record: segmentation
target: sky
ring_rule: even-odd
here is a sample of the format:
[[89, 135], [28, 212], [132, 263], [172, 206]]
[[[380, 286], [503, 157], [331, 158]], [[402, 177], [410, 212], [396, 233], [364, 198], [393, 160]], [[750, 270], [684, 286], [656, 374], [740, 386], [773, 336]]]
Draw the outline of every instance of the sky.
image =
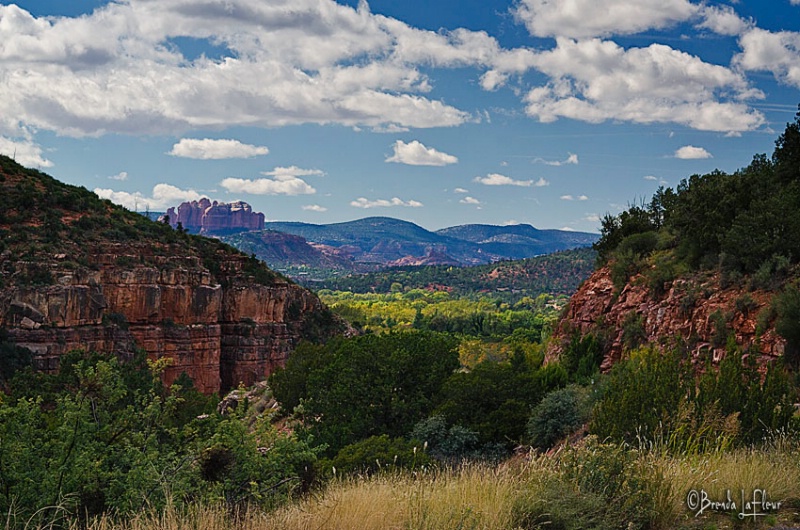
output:
[[747, 165], [756, 153], [772, 153], [775, 139], [794, 118], [800, 98], [800, 0], [739, 0], [702, 2], [685, 0], [264, 0], [22, 0], [16, 4], [0, 2], [0, 153], [137, 211], [157, 211], [205, 196], [223, 202], [244, 200], [271, 220], [333, 223], [377, 215], [409, 220], [431, 230], [469, 223], [502, 224], [528, 223], [539, 227], [598, 232], [601, 217], [647, 199], [660, 186], [675, 187], [681, 179], [719, 169], [729, 173]]

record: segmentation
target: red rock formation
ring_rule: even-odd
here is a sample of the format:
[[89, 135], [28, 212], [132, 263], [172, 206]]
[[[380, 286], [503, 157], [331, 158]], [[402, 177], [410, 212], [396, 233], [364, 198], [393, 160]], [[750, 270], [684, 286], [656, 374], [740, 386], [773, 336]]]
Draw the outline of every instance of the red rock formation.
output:
[[253, 212], [251, 207], [248, 203], [240, 201], [228, 203], [211, 202], [208, 198], [203, 198], [199, 201], [185, 202], [178, 206], [177, 211], [173, 208], [169, 208], [166, 213], [171, 226], [176, 227], [178, 223], [191, 233], [198, 233], [206, 235], [219, 235], [252, 230], [263, 230], [265, 219], [263, 213]]
[[0, 327], [7, 327], [11, 340], [33, 351], [38, 367], [45, 370], [57, 370], [60, 356], [74, 349], [116, 353], [123, 357], [131, 357], [137, 348], [143, 348], [150, 358], [169, 358], [171, 362], [163, 377], [168, 385], [184, 371], [192, 378], [200, 391], [207, 393], [223, 391], [242, 383], [249, 385], [265, 377], [283, 363], [304, 332], [306, 320], [320, 314], [324, 309], [318, 298], [310, 292], [280, 278], [268, 285], [257, 284], [243, 270], [248, 257], [228, 253], [223, 259], [218, 283], [197, 257], [152, 256], [152, 247], [146, 244], [123, 245], [106, 243], [91, 252], [96, 258], [92, 268], [67, 269], [53, 264], [54, 285], [27, 287], [11, 287], [0, 291]]
[[[566, 314], [558, 324], [546, 353], [547, 360], [555, 359], [563, 350], [573, 332], [602, 334], [606, 337], [609, 347], [601, 367], [605, 372], [623, 355], [623, 337], [625, 320], [631, 312], [640, 315], [647, 341], [659, 344], [682, 341], [690, 346], [693, 358], [700, 365], [709, 357], [716, 363], [725, 355], [725, 345], [714, 344], [715, 325], [713, 315], [717, 312], [730, 317], [727, 324], [731, 329], [738, 345], [751, 352], [758, 352], [762, 363], [783, 355], [785, 342], [771, 327], [757, 334], [756, 323], [758, 313], [770, 304], [772, 293], [761, 291], [749, 292], [739, 284], [720, 289], [718, 275], [700, 273], [692, 277], [675, 280], [664, 296], [657, 298], [640, 278], [632, 278], [616, 297], [608, 266], [594, 272], [571, 298]], [[741, 309], [744, 304], [737, 304], [746, 294], [753, 301], [744, 313]]]

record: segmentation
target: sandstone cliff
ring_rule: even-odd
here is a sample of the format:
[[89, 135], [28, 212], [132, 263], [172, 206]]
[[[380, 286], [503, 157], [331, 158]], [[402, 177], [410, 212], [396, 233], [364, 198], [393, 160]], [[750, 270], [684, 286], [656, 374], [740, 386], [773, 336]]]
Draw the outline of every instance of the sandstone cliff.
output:
[[223, 235], [252, 230], [263, 230], [265, 218], [263, 213], [253, 212], [251, 207], [248, 203], [241, 201], [230, 203], [211, 202], [207, 197], [197, 201], [185, 202], [178, 206], [177, 210], [173, 207], [169, 208], [165, 215], [171, 226], [176, 227], [180, 223], [182, 227], [191, 233], [207, 235]]
[[694, 361], [700, 368], [709, 359], [716, 363], [724, 356], [727, 336], [732, 336], [743, 350], [757, 356], [759, 362], [763, 363], [783, 355], [785, 340], [776, 334], [768, 318], [764, 329], [759, 329], [758, 317], [770, 304], [773, 293], [762, 291], [749, 291], [740, 284], [721, 287], [719, 275], [714, 273], [699, 273], [672, 281], [662, 296], [656, 296], [640, 277], [633, 277], [619, 293], [615, 293], [609, 267], [597, 269], [572, 297], [564, 315], [557, 325], [546, 353], [548, 361], [557, 358], [566, 346], [572, 334], [576, 331], [583, 335], [591, 333], [601, 337], [607, 346], [601, 370], [606, 371], [622, 357], [626, 340], [638, 336], [639, 342], [687, 347]]
[[168, 384], [185, 371], [205, 393], [223, 391], [242, 383], [248, 385], [268, 375], [278, 365], [282, 364], [300, 339], [329, 336], [339, 328], [332, 316], [315, 295], [274, 273], [258, 261], [214, 240], [183, 234], [97, 198], [84, 189], [66, 186], [43, 174], [23, 169], [4, 157], [0, 161], [0, 327], [7, 328], [10, 340], [33, 351], [35, 364], [42, 370], [57, 370], [60, 356], [73, 349], [114, 353], [129, 358], [140, 347], [152, 358], [169, 358], [171, 362], [164, 376]]

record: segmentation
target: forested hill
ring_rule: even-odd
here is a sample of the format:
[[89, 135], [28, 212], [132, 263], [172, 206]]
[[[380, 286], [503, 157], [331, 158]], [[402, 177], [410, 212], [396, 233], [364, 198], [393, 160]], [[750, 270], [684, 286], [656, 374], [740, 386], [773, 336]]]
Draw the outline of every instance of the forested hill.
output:
[[771, 157], [758, 153], [749, 165], [733, 173], [717, 171], [684, 179], [675, 189], [659, 188], [649, 203], [637, 204], [617, 215], [607, 215], [602, 219], [601, 238], [595, 245], [600, 267], [570, 302], [570, 310], [560, 326], [560, 342], [550, 353], [554, 355], [568, 343], [573, 330], [606, 338], [606, 368], [642, 343], [681, 339], [694, 360], [701, 364], [707, 358], [719, 359], [731, 353], [733, 345], [763, 363], [781, 356], [789, 365], [800, 366], [800, 178], [800, 112], [777, 139]]
[[477, 293], [491, 293], [505, 297], [536, 296], [541, 293], [560, 294], [572, 294], [584, 279], [590, 275], [595, 262], [595, 252], [588, 248], [580, 248], [527, 259], [467, 267], [439, 266], [393, 268], [378, 272], [332, 279], [319, 283], [314, 283], [316, 287], [360, 293], [374, 292], [385, 293], [399, 289], [426, 289], [447, 290], [459, 295], [467, 295]]

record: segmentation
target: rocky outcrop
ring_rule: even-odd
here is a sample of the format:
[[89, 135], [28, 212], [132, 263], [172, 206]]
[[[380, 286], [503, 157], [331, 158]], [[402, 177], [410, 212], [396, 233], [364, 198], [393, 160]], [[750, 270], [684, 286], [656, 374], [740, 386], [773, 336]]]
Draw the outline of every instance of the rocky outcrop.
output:
[[674, 280], [662, 296], [656, 296], [641, 277], [633, 277], [619, 293], [615, 293], [609, 268], [605, 267], [594, 272], [572, 297], [565, 314], [557, 326], [546, 354], [548, 361], [557, 358], [575, 331], [583, 335], [590, 333], [603, 337], [607, 349], [601, 369], [607, 371], [624, 354], [626, 336], [638, 336], [643, 341], [667, 346], [684, 345], [689, 350], [696, 365], [704, 365], [708, 359], [717, 362], [725, 355], [726, 337], [731, 335], [747, 354], [756, 354], [759, 362], [764, 363], [783, 355], [785, 340], [776, 334], [770, 322], [763, 330], [758, 329], [758, 316], [770, 303], [773, 293], [761, 291], [749, 291], [739, 284], [721, 288], [718, 274], [701, 274]]
[[263, 230], [265, 218], [263, 213], [253, 212], [251, 207], [248, 203], [241, 201], [230, 203], [211, 202], [208, 198], [203, 198], [198, 201], [185, 202], [178, 206], [177, 211], [174, 207], [168, 209], [165, 215], [171, 226], [176, 227], [180, 223], [182, 227], [191, 233], [207, 235], [223, 235], [252, 230]]
[[[37, 368], [49, 371], [57, 370], [60, 356], [74, 349], [115, 353], [124, 358], [131, 357], [139, 347], [151, 358], [168, 358], [170, 364], [163, 375], [168, 385], [184, 371], [190, 376], [201, 391], [207, 393], [218, 392], [262, 379], [283, 363], [298, 341], [307, 334], [309, 324], [330, 317], [318, 298], [310, 292], [277, 276], [269, 282], [257, 283], [247, 270], [251, 258], [231, 253], [220, 255], [217, 274], [212, 274], [196, 256], [155, 256], [149, 244], [119, 244], [105, 243], [90, 251], [95, 261], [88, 267], [67, 266], [69, 256], [61, 256], [49, 264], [51, 285], [10, 286], [0, 291], [0, 327], [7, 328], [10, 340], [33, 351]], [[24, 263], [18, 262], [15, 269], [24, 268]]]

